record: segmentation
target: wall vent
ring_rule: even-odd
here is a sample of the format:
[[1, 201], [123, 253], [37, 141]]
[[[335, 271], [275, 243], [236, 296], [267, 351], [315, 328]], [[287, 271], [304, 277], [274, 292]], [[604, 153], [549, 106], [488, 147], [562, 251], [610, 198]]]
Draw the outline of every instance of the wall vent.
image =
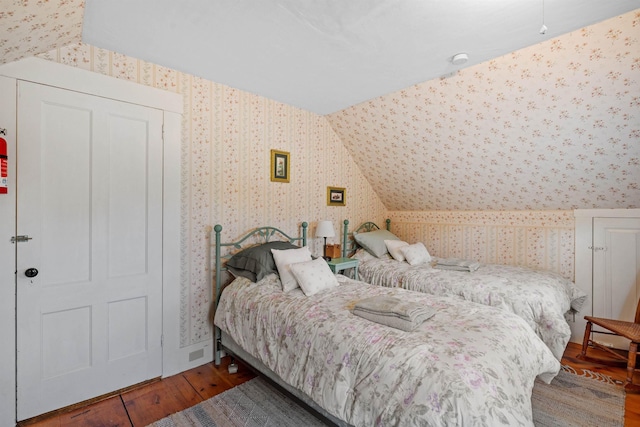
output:
[[199, 350], [189, 353], [189, 361], [191, 362], [198, 359], [203, 357], [204, 355], [204, 349], [199, 349]]

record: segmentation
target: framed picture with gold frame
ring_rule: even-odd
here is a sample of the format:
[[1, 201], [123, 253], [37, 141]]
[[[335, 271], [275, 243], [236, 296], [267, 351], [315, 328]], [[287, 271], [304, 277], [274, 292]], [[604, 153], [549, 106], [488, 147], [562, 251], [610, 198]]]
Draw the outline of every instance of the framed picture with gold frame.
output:
[[327, 206], [346, 206], [346, 189], [337, 187], [327, 187]]
[[274, 150], [272, 148], [271, 153], [271, 168], [271, 181], [276, 182], [281, 182], [290, 183], [290, 153], [282, 151]]

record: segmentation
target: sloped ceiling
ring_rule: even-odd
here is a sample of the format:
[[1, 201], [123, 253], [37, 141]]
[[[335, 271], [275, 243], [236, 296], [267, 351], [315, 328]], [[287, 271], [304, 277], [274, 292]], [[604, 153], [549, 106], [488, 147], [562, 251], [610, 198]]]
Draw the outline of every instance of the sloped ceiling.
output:
[[428, 81], [329, 115], [328, 119], [387, 208], [393, 210], [529, 210], [592, 208], [640, 208], [640, 11], [635, 11], [461, 71], [456, 76]]
[[0, 64], [12, 62], [19, 59], [32, 56], [73, 43], [80, 42], [83, 24], [84, 0], [15, 0], [13, 1], [3, 1], [0, 10]]

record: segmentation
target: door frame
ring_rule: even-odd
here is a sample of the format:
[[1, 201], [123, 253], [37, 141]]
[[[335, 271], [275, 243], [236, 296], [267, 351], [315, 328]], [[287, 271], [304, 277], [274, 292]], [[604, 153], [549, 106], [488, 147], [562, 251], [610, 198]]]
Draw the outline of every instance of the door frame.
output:
[[6, 129], [6, 135], [0, 135], [7, 141], [8, 155], [8, 194], [0, 194], [0, 250], [0, 342], [9, 343], [0, 347], [0, 413], [0, 425], [13, 426], [16, 420], [16, 381], [15, 377], [16, 359], [16, 335], [15, 300], [16, 296], [15, 287], [16, 255], [15, 245], [10, 244], [8, 236], [15, 235], [16, 225], [15, 217], [16, 211], [16, 168], [16, 147], [15, 143], [16, 123], [14, 119], [16, 115], [16, 85], [14, 80], [0, 76], [0, 124], [0, 128]]
[[181, 257], [181, 133], [183, 102], [182, 95], [38, 58], [31, 57], [0, 66], [0, 118], [0, 128], [7, 128], [7, 135], [0, 135], [7, 140], [9, 159], [9, 194], [0, 196], [0, 212], [3, 219], [0, 223], [0, 322], [0, 341], [5, 343], [0, 351], [0, 358], [3, 362], [0, 366], [0, 425], [14, 425], [16, 421], [16, 360], [15, 356], [16, 302], [15, 276], [16, 256], [15, 245], [9, 241], [16, 231], [16, 128], [17, 80], [23, 80], [163, 110], [164, 121], [163, 132], [163, 217], [162, 270], [163, 294], [162, 299], [163, 361], [162, 372], [165, 377], [181, 371], [183, 365], [179, 334]]
[[594, 218], [640, 218], [640, 209], [580, 209], [574, 210], [575, 226], [575, 285], [587, 294], [587, 298], [580, 312], [576, 314], [575, 321], [570, 323], [572, 333], [571, 342], [582, 343], [586, 324], [584, 317], [593, 315], [593, 252], [590, 248], [593, 244], [593, 234]]

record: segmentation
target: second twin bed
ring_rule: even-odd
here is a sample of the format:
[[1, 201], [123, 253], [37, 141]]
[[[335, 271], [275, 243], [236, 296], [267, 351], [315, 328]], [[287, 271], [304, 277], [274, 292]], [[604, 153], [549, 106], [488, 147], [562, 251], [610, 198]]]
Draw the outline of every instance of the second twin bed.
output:
[[[524, 319], [527, 323], [560, 360], [571, 337], [571, 330], [565, 317], [579, 311], [586, 298], [585, 294], [570, 281], [553, 272], [517, 266], [478, 263], [473, 260], [455, 260], [432, 257], [422, 243], [403, 242], [389, 230], [391, 222], [387, 220], [387, 230], [381, 229], [372, 222], [364, 223], [350, 233], [348, 229], [348, 221], [344, 221], [343, 240], [343, 256], [349, 255], [360, 260], [358, 268], [359, 279], [371, 284], [385, 287], [406, 289], [439, 296], [450, 296], [501, 309], [515, 314]], [[402, 253], [413, 255], [407, 259]]]

